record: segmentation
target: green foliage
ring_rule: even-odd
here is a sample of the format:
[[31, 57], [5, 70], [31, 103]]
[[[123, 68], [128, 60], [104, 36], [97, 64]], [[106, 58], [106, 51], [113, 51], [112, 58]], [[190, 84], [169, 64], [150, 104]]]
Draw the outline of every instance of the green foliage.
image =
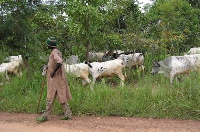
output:
[[[41, 76], [41, 72], [35, 71], [33, 76], [34, 77], [29, 80], [27, 77], [26, 72], [23, 72], [23, 76], [19, 77], [12, 78], [11, 83], [12, 81], [11, 85], [10, 83], [5, 84], [3, 89], [1, 86], [1, 95], [0, 100], [1, 104], [8, 104], [3, 107], [1, 107], [1, 110], [4, 111], [9, 111], [22, 112], [33, 113], [35, 112], [33, 108], [34, 106], [37, 102], [37, 97], [39, 97], [40, 88], [40, 84], [42, 79]], [[43, 99], [45, 99], [44, 97]], [[38, 79], [35, 79], [36, 78]]]
[[[136, 1], [116, 1], [108, 2], [107, 0], [101, 1], [96, 0], [94, 1], [65, 1], [61, 0], [48, 5], [40, 2], [31, 5], [31, 1], [27, 2], [23, 0], [20, 4], [13, 1], [3, 1], [1, 4], [1, 11], [0, 20], [3, 22], [0, 24], [1, 30], [0, 34], [1, 44], [12, 50], [3, 50], [3, 54], [22, 54], [23, 56], [30, 57], [34, 56], [36, 52], [47, 52], [45, 42], [47, 37], [52, 36], [57, 37], [59, 44], [59, 48], [65, 57], [77, 53], [77, 49], [81, 46], [81, 54], [79, 51], [80, 57], [86, 59], [85, 54], [87, 57], [87, 52], [91, 50], [98, 51], [105, 51], [110, 50], [107, 48], [121, 48], [126, 51], [128, 46], [132, 49], [137, 49], [138, 47], [147, 49], [151, 47], [145, 45], [151, 41], [162, 49], [166, 49], [167, 53], [176, 55], [186, 51], [191, 47], [198, 46], [199, 40], [199, 9], [191, 7], [190, 4], [194, 5], [198, 5], [198, 2], [190, 1], [189, 2], [182, 0], [169, 0], [171, 1], [162, 0], [156, 1], [152, 7], [150, 7], [149, 11], [144, 14], [139, 11], [138, 5], [134, 3]], [[124, 36], [127, 36], [133, 33], [135, 38], [141, 37], [141, 39], [146, 39], [144, 43], [142, 43], [136, 39], [129, 39], [125, 42], [123, 42]], [[65, 12], [68, 16], [61, 16]], [[119, 33], [123, 37], [116, 37]]]
[[81, 44], [85, 46], [87, 50], [86, 53], [86, 59], [88, 59], [88, 52], [92, 49], [90, 48], [97, 45], [96, 40], [99, 41], [100, 42], [102, 34], [102, 33], [98, 31], [101, 30], [104, 23], [103, 22], [103, 16], [99, 9], [103, 4], [105, 4], [103, 0], [102, 2], [96, 1], [87, 2], [79, 1], [75, 1], [77, 2], [71, 1], [67, 1], [67, 6], [66, 11], [70, 19], [69, 20], [69, 24], [74, 27], [71, 27], [69, 28], [72, 34], [70, 35], [75, 36], [75, 37], [79, 42], [79, 44]]
[[[198, 87], [199, 85], [199, 74], [192, 74], [181, 81], [175, 81], [175, 85], [169, 85], [169, 80], [162, 75], [150, 76], [149, 71], [135, 81], [135, 77], [131, 79], [133, 81], [130, 83], [125, 82], [125, 88], [119, 87], [119, 81], [115, 84], [99, 81], [95, 85], [94, 90], [90, 90], [89, 86], [83, 87], [81, 84], [81, 80], [77, 79], [70, 75], [67, 75], [70, 88], [73, 98], [69, 103], [74, 115], [80, 116], [91, 115], [109, 116], [110, 115], [120, 116], [135, 117], [167, 118], [194, 119], [200, 119], [200, 100], [199, 102], [200, 91]], [[36, 113], [36, 110], [41, 88], [42, 81], [41, 72], [37, 69], [32, 77], [29, 81], [26, 77], [26, 72], [24, 72], [23, 76], [18, 78], [18, 77], [12, 79], [11, 83], [8, 83], [0, 87], [1, 90], [0, 95], [0, 111], [21, 112], [32, 113]], [[64, 114], [61, 106], [56, 99], [55, 104], [52, 112], [57, 115]], [[46, 88], [46, 84], [41, 99], [40, 112], [45, 109]]]
[[183, 0], [172, 0], [168, 1], [163, 0], [165, 1], [157, 1], [146, 16], [148, 20], [152, 25], [148, 30], [148, 34], [155, 39], [159, 39], [162, 44], [163, 42], [163, 46], [167, 49], [169, 54], [176, 55], [180, 54], [181, 52], [185, 52], [191, 47], [200, 46], [198, 45], [199, 41], [199, 36], [198, 38], [199, 30], [199, 25], [200, 21], [199, 16], [199, 9], [192, 8], [189, 4], [189, 3]]

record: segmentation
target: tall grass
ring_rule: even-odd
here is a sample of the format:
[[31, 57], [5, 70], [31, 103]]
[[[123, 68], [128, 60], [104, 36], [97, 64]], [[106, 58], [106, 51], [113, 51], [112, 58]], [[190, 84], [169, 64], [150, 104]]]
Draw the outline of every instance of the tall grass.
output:
[[[150, 68], [146, 68], [147, 70], [143, 73], [136, 72], [135, 70], [128, 70], [128, 77], [125, 83], [125, 87], [120, 87], [119, 84], [120, 80], [116, 77], [110, 79], [103, 79], [106, 81], [97, 81], [94, 87], [94, 90], [91, 90], [89, 86], [83, 87], [80, 79], [76, 79], [72, 76], [68, 74], [68, 79], [72, 96], [73, 96], [73, 99], [69, 101], [70, 106], [73, 112], [73, 115], [83, 116], [88, 115], [94, 115], [107, 116], [111, 115], [133, 117], [169, 118], [191, 119], [200, 120], [200, 77], [198, 73], [193, 73], [187, 77], [182, 77], [181, 81], [175, 81], [173, 85], [170, 86], [169, 79], [160, 74], [153, 76], [150, 75]], [[36, 113], [37, 104], [41, 90], [41, 84], [43, 79], [41, 76], [41, 72], [38, 68], [33, 72], [34, 74], [28, 79], [25, 71], [22, 77], [14, 77], [11, 82], [0, 86], [0, 111], [19, 112]], [[60, 105], [56, 99], [52, 113], [58, 115], [64, 113]], [[46, 99], [46, 84], [44, 91], [42, 95], [40, 106], [40, 113], [45, 109]], [[146, 67], [150, 67], [151, 61], [146, 63]]]

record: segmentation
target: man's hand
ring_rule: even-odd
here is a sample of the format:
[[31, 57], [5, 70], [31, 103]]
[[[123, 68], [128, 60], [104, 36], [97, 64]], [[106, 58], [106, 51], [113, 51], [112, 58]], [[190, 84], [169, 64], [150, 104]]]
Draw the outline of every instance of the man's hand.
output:
[[58, 63], [57, 64], [55, 69], [50, 75], [52, 79], [55, 75], [56, 71], [60, 68], [62, 64]]
[[50, 74], [51, 78], [53, 78], [55, 74], [54, 72]]

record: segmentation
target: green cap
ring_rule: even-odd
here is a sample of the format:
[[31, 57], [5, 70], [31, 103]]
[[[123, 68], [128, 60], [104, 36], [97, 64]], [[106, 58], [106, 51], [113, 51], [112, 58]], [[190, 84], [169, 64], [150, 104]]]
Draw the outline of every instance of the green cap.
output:
[[46, 41], [46, 42], [49, 47], [56, 47], [57, 41], [55, 37], [49, 37]]

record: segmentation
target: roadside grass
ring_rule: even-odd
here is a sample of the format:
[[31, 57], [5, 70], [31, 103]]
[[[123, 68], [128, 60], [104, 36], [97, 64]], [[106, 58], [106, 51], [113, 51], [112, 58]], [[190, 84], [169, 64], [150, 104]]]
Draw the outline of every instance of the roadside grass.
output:
[[[154, 118], [170, 118], [189, 119], [200, 120], [200, 75], [194, 72], [187, 77], [181, 77], [181, 81], [175, 80], [174, 84], [170, 86], [169, 79], [160, 74], [154, 75], [156, 76], [151, 76], [149, 71], [145, 71], [145, 73], [138, 73], [130, 70], [127, 75], [129, 76], [125, 82], [125, 87], [120, 87], [119, 84], [120, 80], [116, 77], [109, 79], [104, 79], [96, 82], [96, 83], [92, 91], [89, 86], [83, 87], [80, 79], [75, 79], [72, 75], [67, 75], [70, 88], [73, 99], [69, 101], [70, 106], [74, 115], [81, 116], [91, 115], [108, 116], [112, 115], [113, 116], [139, 117]], [[7, 83], [0, 87], [0, 111], [14, 112], [27, 113], [36, 113], [37, 107], [38, 102], [41, 90], [41, 86], [43, 79], [41, 75], [41, 71], [36, 69], [32, 77], [28, 79], [25, 71], [21, 77], [13, 77], [11, 83]], [[39, 109], [41, 114], [45, 108], [46, 100], [46, 85], [45, 85], [41, 100]], [[52, 113], [52, 114], [59, 115], [64, 113], [61, 106], [56, 99]]]

